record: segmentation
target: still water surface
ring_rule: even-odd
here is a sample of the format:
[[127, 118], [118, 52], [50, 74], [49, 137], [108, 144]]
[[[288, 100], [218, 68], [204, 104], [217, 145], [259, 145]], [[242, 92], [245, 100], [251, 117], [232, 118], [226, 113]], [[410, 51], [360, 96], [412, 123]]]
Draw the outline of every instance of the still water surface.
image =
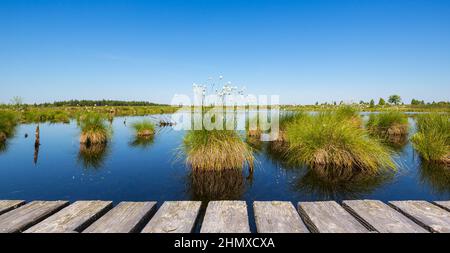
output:
[[[376, 179], [347, 181], [326, 181], [305, 168], [292, 168], [283, 164], [283, 160], [273, 153], [267, 145], [262, 145], [256, 155], [258, 164], [252, 176], [247, 172], [205, 176], [193, 174], [185, 165], [183, 157], [179, 157], [177, 150], [181, 144], [184, 132], [172, 130], [168, 128], [160, 129], [154, 139], [148, 143], [134, 143], [133, 130], [129, 127], [133, 121], [139, 120], [143, 117], [126, 117], [126, 126], [123, 118], [116, 118], [112, 124], [113, 136], [106, 148], [95, 151], [90, 157], [81, 150], [78, 140], [79, 134], [75, 121], [68, 124], [41, 124], [41, 144], [35, 164], [34, 134], [35, 124], [20, 125], [16, 134], [0, 152], [0, 199], [49, 200], [63, 199], [72, 201], [84, 199], [97, 199], [118, 201], [141, 201], [236, 199], [251, 201], [256, 200], [285, 200], [294, 202], [305, 201], [355, 199], [368, 198], [386, 201], [412, 199], [439, 200], [450, 199], [450, 172], [444, 168], [432, 168], [421, 164], [421, 160], [409, 142], [397, 148], [396, 162], [400, 165], [397, 172]], [[410, 119], [411, 128], [414, 132], [414, 120]], [[26, 132], [29, 136], [25, 139]]]

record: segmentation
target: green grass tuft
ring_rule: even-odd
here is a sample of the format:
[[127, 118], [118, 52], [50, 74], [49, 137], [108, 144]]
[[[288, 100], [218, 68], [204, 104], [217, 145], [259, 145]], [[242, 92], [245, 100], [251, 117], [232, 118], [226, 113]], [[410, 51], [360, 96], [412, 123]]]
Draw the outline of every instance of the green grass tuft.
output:
[[351, 173], [355, 171], [361, 171], [375, 174], [382, 169], [396, 168], [391, 156], [391, 150], [381, 144], [379, 140], [370, 137], [364, 129], [356, 126], [352, 120], [343, 120], [343, 116], [336, 112], [326, 112], [315, 115], [304, 116], [301, 120], [289, 125], [286, 132], [287, 140], [289, 144], [287, 151], [287, 159], [294, 164], [305, 164], [312, 168], [327, 168], [335, 170], [340, 170], [344, 173]]
[[0, 111], [0, 142], [3, 142], [14, 135], [16, 127], [18, 123], [18, 118], [16, 114], [16, 113], [9, 111]]
[[141, 137], [149, 137], [154, 135], [155, 131], [155, 127], [153, 123], [151, 121], [147, 120], [142, 120], [144, 121], [135, 122], [132, 124], [132, 128], [135, 130], [136, 134], [136, 136]]
[[444, 163], [448, 165], [450, 164], [450, 118], [448, 114], [441, 114], [434, 113], [430, 114], [422, 114], [417, 117], [417, 133], [412, 137], [412, 141], [415, 148], [426, 161]]
[[80, 143], [88, 145], [95, 144], [99, 144], [106, 143], [110, 136], [110, 129], [106, 123], [106, 116], [96, 113], [87, 113], [80, 116], [78, 120], [78, 124], [81, 130], [80, 139]]
[[254, 157], [251, 147], [245, 142], [241, 138], [237, 132], [233, 130], [204, 130], [191, 130], [186, 133], [183, 143], [183, 151], [185, 152], [187, 163], [195, 170], [208, 170], [217, 171], [229, 169], [242, 169], [247, 165], [252, 170], [254, 163]]
[[390, 111], [392, 112], [387, 112], [375, 114], [370, 114], [369, 119], [366, 125], [367, 128], [371, 134], [384, 138], [387, 138], [393, 136], [403, 136], [407, 135], [408, 131], [408, 121], [407, 117], [404, 113], [395, 111]]

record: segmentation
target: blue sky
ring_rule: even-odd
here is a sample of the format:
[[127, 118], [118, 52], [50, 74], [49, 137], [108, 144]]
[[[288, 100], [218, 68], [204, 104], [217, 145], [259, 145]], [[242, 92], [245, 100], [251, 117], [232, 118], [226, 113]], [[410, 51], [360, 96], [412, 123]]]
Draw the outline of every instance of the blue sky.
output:
[[191, 94], [192, 82], [203, 83], [207, 78], [221, 76], [239, 86], [245, 85], [250, 94], [278, 94], [282, 103], [309, 103], [331, 101], [353, 101], [376, 99], [397, 93], [408, 103], [413, 97], [430, 101], [450, 100], [450, 1], [420, 0], [300, 1], [111, 1], [44, 1], [0, 0], [0, 102], [8, 103], [13, 96], [20, 96], [28, 103], [73, 99], [101, 99], [144, 100], [168, 103], [174, 94]]

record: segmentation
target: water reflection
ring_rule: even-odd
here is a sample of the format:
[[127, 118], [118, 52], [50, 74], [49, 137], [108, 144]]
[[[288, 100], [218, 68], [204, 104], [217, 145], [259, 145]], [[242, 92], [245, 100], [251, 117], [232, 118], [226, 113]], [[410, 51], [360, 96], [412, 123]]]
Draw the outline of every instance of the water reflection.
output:
[[371, 193], [376, 189], [389, 182], [394, 178], [394, 172], [386, 172], [375, 175], [367, 175], [363, 173], [343, 173], [340, 171], [315, 168], [317, 169], [305, 169], [306, 173], [295, 183], [296, 190], [313, 195], [320, 199], [355, 199]]
[[431, 162], [422, 161], [422, 165], [420, 171], [419, 169], [419, 173], [420, 181], [424, 184], [429, 185], [429, 186], [433, 193], [446, 194], [450, 193], [450, 167], [445, 164], [429, 163]]
[[104, 162], [109, 152], [109, 150], [105, 142], [104, 144], [94, 144], [88, 145], [84, 144], [80, 144], [80, 147], [78, 155], [78, 161], [80, 161], [84, 167], [85, 168], [92, 168], [96, 169], [101, 168], [104, 164]]
[[150, 147], [154, 144], [154, 136], [149, 136], [145, 137], [135, 137], [130, 143], [129, 141], [129, 146], [132, 147], [146, 149]]
[[0, 139], [0, 154], [6, 152], [8, 147], [8, 145], [7, 141], [1, 141]]
[[192, 171], [189, 175], [189, 186], [188, 188], [193, 200], [232, 200], [241, 199], [245, 189], [246, 181], [245, 176], [242, 171], [236, 170], [225, 170], [223, 171]]

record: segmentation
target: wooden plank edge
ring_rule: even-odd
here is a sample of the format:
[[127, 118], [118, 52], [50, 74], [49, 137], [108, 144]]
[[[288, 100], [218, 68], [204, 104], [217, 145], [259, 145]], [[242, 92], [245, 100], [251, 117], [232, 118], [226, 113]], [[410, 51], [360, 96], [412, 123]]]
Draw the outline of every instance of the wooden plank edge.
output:
[[311, 233], [320, 233], [320, 232], [316, 225], [315, 225], [310, 217], [302, 207], [301, 208], [300, 201], [297, 205], [298, 212], [302, 220], [308, 229]]
[[25, 202], [27, 201], [22, 200], [18, 200], [16, 201], [21, 201], [15, 205], [5, 209], [1, 211], [0, 210], [0, 215], [4, 214], [21, 206], [27, 203]]
[[432, 233], [437, 233], [439, 232], [435, 230], [431, 227], [422, 222], [416, 218], [412, 215], [403, 210], [395, 205], [390, 201], [386, 204], [392, 208], [400, 213], [415, 223], [421, 227]]
[[369, 222], [364, 219], [355, 211], [349, 206], [344, 202], [343, 201], [341, 206], [351, 215], [366, 228], [370, 231], [368, 232], [380, 232], [374, 228]]

